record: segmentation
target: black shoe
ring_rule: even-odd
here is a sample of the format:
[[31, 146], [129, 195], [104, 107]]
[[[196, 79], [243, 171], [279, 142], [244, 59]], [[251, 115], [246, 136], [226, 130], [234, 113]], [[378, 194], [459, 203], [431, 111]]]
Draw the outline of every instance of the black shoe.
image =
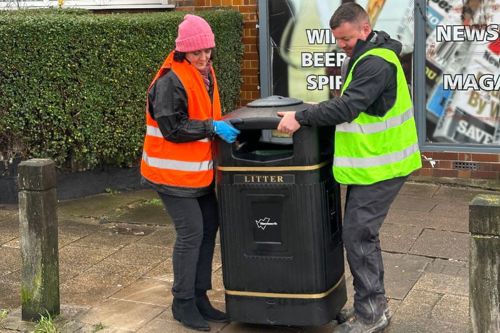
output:
[[174, 318], [180, 322], [186, 327], [201, 331], [210, 331], [210, 327], [206, 321], [200, 313], [196, 305], [194, 298], [188, 299], [180, 299], [174, 298], [172, 305], [172, 313]]
[[364, 323], [363, 321], [359, 320], [356, 316], [352, 317], [347, 321], [339, 325], [334, 328], [332, 333], [373, 333], [382, 332], [389, 324], [389, 322], [385, 316], [385, 314], [382, 314], [379, 319], [375, 322], [371, 324]]
[[197, 294], [196, 299], [196, 305], [199, 311], [205, 320], [214, 322], [225, 323], [229, 322], [227, 315], [223, 312], [213, 307], [210, 302], [205, 292], [200, 294]]
[[354, 316], [347, 321], [335, 327], [332, 333], [373, 333], [382, 332], [389, 324], [389, 322], [383, 313], [380, 318], [375, 322], [371, 324], [365, 323]]
[[[354, 308], [349, 308], [343, 309], [336, 315], [336, 320], [338, 324], [341, 324], [349, 320], [353, 317], [354, 317]], [[392, 311], [390, 311], [389, 307], [385, 307], [384, 314], [389, 322], [392, 316]]]

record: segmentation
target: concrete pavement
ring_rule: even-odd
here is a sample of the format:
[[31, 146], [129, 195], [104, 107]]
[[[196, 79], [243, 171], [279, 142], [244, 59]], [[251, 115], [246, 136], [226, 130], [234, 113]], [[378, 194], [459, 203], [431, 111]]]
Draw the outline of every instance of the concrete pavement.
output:
[[[173, 227], [155, 193], [147, 189], [124, 193], [108, 193], [60, 203], [58, 207], [61, 314], [55, 321], [61, 332], [99, 332], [114, 333], [137, 332], [141, 333], [190, 332], [172, 318], [170, 307], [172, 297], [170, 291], [173, 279], [171, 260], [172, 247], [175, 236]], [[398, 196], [381, 230], [381, 238], [385, 267], [386, 291], [394, 315], [386, 333], [445, 333], [468, 332], [468, 251], [469, 243], [468, 220], [468, 204], [476, 194], [492, 192], [480, 189], [432, 184], [407, 182]], [[21, 321], [20, 306], [20, 257], [17, 206], [0, 205], [0, 308], [9, 310], [8, 318], [0, 319], [0, 332], [31, 332], [35, 324]], [[210, 324], [213, 332], [231, 333], [276, 332], [315, 333], [330, 332], [335, 323], [319, 327], [284, 327], [235, 323], [223, 324]], [[213, 289], [208, 295], [215, 306], [224, 310], [224, 292], [219, 244], [217, 245], [213, 268]], [[352, 304], [352, 278], [346, 269], [349, 300], [347, 305]]]

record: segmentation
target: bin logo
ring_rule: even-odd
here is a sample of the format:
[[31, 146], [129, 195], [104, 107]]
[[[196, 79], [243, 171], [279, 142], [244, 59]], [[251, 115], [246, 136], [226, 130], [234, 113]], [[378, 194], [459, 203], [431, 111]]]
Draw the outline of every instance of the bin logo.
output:
[[255, 221], [257, 225], [257, 227], [263, 230], [265, 230], [267, 226], [272, 226], [272, 225], [276, 226], [279, 224], [276, 222], [269, 222], [272, 220], [268, 217], [266, 217]]

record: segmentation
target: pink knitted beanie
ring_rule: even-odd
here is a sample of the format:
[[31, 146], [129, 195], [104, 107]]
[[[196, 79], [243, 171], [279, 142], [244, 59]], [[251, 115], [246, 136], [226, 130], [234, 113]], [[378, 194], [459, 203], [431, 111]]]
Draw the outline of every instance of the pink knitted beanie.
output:
[[176, 40], [176, 45], [175, 50], [181, 52], [191, 52], [206, 49], [213, 48], [215, 45], [214, 35], [208, 23], [202, 18], [195, 15], [187, 14], [182, 22], [178, 25], [178, 34]]

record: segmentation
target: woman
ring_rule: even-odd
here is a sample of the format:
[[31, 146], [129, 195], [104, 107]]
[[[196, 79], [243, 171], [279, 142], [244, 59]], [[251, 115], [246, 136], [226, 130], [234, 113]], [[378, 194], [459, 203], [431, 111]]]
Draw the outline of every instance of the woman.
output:
[[207, 331], [211, 329], [206, 321], [227, 322], [226, 314], [212, 307], [206, 294], [207, 289], [211, 289], [211, 273], [216, 234], [219, 226], [217, 205], [214, 188], [214, 178], [212, 154], [212, 140], [214, 133], [229, 143], [234, 142], [239, 131], [221, 119], [221, 110], [217, 83], [211, 60], [212, 49], [215, 45], [214, 35], [209, 25], [203, 18], [188, 13], [179, 26], [175, 50], [170, 53], [159, 70], [149, 88], [146, 112], [147, 131], [145, 138], [141, 170], [143, 181], [154, 188], [158, 193], [175, 226], [176, 234], [173, 256], [174, 281], [172, 289], [173, 296], [172, 311], [174, 318], [186, 326], [198, 330]]

